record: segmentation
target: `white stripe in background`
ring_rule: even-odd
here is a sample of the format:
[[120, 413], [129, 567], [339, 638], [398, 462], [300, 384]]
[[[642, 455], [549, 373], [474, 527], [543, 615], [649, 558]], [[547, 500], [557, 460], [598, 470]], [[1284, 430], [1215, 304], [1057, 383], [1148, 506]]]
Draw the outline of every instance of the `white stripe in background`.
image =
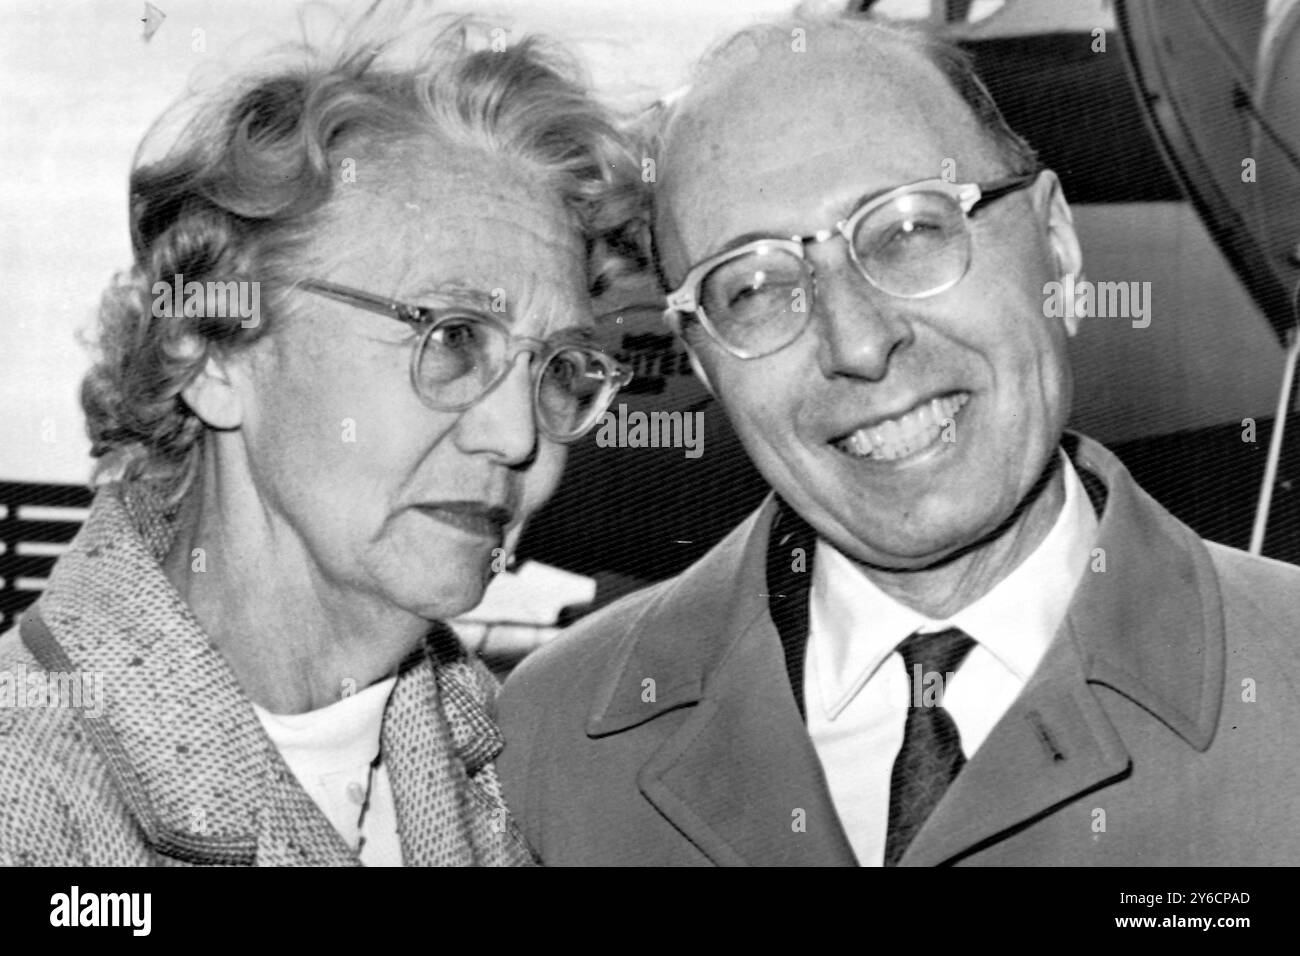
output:
[[16, 516], [18, 520], [37, 521], [47, 521], [84, 522], [89, 514], [89, 508], [24, 504], [18, 506]]
[[59, 557], [68, 549], [68, 544], [31, 541], [20, 541], [16, 543], [15, 554], [22, 556], [47, 557]]

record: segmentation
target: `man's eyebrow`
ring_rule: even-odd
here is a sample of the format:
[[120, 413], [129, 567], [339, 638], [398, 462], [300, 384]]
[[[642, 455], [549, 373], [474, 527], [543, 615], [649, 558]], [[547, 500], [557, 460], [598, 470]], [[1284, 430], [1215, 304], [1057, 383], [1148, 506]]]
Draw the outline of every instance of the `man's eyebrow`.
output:
[[790, 234], [768, 231], [750, 231], [732, 238], [723, 245], [703, 258], [711, 258], [715, 256], [724, 254], [742, 246], [755, 242], [775, 240], [788, 240], [795, 237]]
[[[815, 233], [792, 234], [769, 231], [750, 231], [732, 238], [703, 258], [710, 258], [724, 254], [747, 244], [767, 240], [795, 240], [811, 238]], [[922, 180], [917, 182], [897, 184], [868, 192], [858, 197], [850, 206], [848, 211], [840, 220], [846, 220], [867, 204], [898, 189], [926, 181]], [[835, 224], [829, 222], [825, 228], [830, 228]]]
[[848, 211], [841, 219], [847, 220], [866, 205], [890, 193], [908, 186], [916, 185], [922, 181], [898, 184], [866, 193], [857, 198], [850, 206]]

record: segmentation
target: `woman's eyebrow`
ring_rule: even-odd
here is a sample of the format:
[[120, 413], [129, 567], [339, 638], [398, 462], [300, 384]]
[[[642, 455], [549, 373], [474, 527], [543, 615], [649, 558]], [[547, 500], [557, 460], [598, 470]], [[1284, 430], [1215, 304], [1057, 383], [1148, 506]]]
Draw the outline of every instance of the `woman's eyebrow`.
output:
[[[423, 286], [414, 293], [399, 300], [415, 306], [433, 308], [446, 308], [446, 305], [426, 304], [429, 299], [451, 300], [455, 306], [494, 316], [508, 326], [514, 325], [515, 315], [510, 308], [510, 303], [503, 289], [495, 289], [490, 293], [483, 290], [481, 286], [461, 279], [454, 278]], [[545, 337], [547, 343], [602, 347], [606, 341], [593, 321], [563, 327]]]
[[398, 298], [416, 305], [423, 305], [429, 299], [453, 300], [457, 305], [469, 307], [481, 312], [509, 313], [508, 304], [504, 290], [486, 291], [476, 284], [460, 279], [451, 279], [421, 286], [416, 292]]

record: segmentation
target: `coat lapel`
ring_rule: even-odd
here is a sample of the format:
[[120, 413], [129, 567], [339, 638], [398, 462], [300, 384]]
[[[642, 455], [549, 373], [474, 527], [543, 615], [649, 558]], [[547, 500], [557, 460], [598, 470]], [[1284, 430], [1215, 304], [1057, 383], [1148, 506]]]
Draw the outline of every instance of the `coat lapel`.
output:
[[404, 863], [409, 866], [494, 865], [530, 865], [534, 860], [502, 799], [492, 763], [503, 748], [501, 734], [485, 708], [491, 677], [477, 674], [452, 633], [440, 625], [433, 630], [421, 653], [409, 662], [395, 688], [385, 716], [382, 745], [392, 783]]
[[854, 858], [833, 808], [818, 759], [805, 730], [787, 674], [782, 645], [769, 613], [764, 568], [766, 545], [775, 507], [771, 499], [685, 576], [664, 589], [635, 626], [588, 723], [593, 738], [623, 732], [687, 707], [691, 710], [642, 767], [637, 782], [646, 799], [713, 862], [722, 865], [854, 865]]
[[203, 865], [343, 865], [357, 862], [345, 843], [302, 789], [265, 734], [230, 669], [162, 573], [157, 560], [169, 541], [169, 526], [157, 501], [140, 490], [130, 496], [114, 485], [100, 490], [87, 522], [56, 567], [49, 587], [24, 619], [23, 640], [46, 668], [103, 675], [104, 713], [84, 716], [86, 731], [107, 761], [118, 788], [153, 851], [166, 860]]
[[1102, 686], [1126, 696], [1179, 735], [1193, 749], [1204, 750], [1213, 738], [1223, 694], [1225, 643], [1221, 597], [1211, 561], [1200, 539], [1143, 493], [1114, 456], [1093, 442], [1082, 439], [1066, 444], [1082, 477], [1100, 480], [1106, 496], [1093, 563], [1081, 581], [1060, 632], [1028, 685], [951, 786], [902, 859], [903, 865], [934, 865], [954, 861], [1081, 795], [1129, 774], [1132, 762], [1121, 735], [1100, 701], [1096, 688]]
[[853, 865], [855, 861], [829, 797], [821, 767], [790, 691], [775, 630], [766, 619], [754, 622], [715, 677], [717, 682], [680, 728], [643, 768], [637, 780], [644, 794], [662, 814], [717, 863], [725, 865]]
[[357, 856], [304, 790], [287, 766], [274, 751], [267, 765], [267, 776], [261, 806], [262, 811], [257, 833], [257, 847], [254, 865], [261, 867], [312, 866], [356, 867], [361, 865]]
[[1093, 693], [1085, 685], [1082, 667], [1071, 642], [1065, 641], [1045, 660], [1028, 685], [957, 778], [906, 851], [899, 865], [932, 866], [949, 862], [1079, 796], [1129, 772], [1130, 756]]

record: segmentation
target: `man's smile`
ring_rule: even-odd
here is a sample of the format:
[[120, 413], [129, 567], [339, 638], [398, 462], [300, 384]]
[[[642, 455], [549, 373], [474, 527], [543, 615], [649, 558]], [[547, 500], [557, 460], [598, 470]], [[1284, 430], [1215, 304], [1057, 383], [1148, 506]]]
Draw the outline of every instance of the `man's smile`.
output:
[[956, 416], [970, 399], [970, 392], [957, 391], [919, 402], [899, 415], [872, 420], [830, 441], [834, 448], [851, 457], [883, 461], [891, 461], [912, 456], [929, 447], [941, 438], [946, 428], [955, 422]]

